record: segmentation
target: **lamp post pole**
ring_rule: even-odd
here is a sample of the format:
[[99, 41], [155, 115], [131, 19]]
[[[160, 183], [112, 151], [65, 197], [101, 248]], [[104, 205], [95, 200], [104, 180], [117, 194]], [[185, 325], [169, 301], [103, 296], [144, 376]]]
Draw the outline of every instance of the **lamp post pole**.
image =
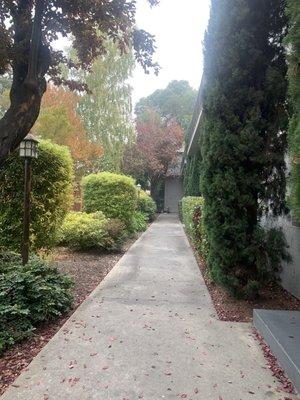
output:
[[24, 199], [23, 222], [23, 234], [21, 250], [22, 261], [23, 265], [27, 264], [29, 256], [29, 246], [30, 224], [30, 202], [31, 180], [31, 158], [26, 157], [24, 160]]
[[38, 141], [30, 132], [23, 140], [20, 144], [19, 153], [20, 151], [20, 157], [24, 158], [24, 191], [23, 228], [23, 232], [21, 248], [21, 254], [23, 266], [27, 264], [29, 258], [30, 238], [30, 203], [31, 181], [31, 162], [33, 158], [37, 158], [37, 147]]
[[139, 184], [137, 184], [138, 197], [138, 201], [140, 199], [141, 185]]

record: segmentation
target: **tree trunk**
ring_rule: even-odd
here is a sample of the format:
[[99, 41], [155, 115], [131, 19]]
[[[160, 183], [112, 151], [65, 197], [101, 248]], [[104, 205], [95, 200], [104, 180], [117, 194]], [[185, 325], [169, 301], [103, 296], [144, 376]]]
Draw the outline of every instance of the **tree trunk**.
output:
[[24, 85], [24, 83], [11, 89], [16, 92], [13, 97], [14, 97], [10, 107], [4, 116], [0, 121], [0, 166], [4, 161], [6, 156], [17, 147], [22, 140], [29, 132], [37, 119], [39, 114], [42, 97], [46, 89], [46, 83], [44, 78], [39, 84], [38, 90], [32, 90]]
[[32, 4], [26, 0], [19, 0], [17, 12], [13, 15], [14, 31], [14, 49], [15, 55], [12, 63], [13, 75], [13, 81], [10, 96], [11, 105], [4, 116], [0, 121], [0, 165], [4, 163], [5, 158], [11, 151], [15, 150], [24, 137], [28, 134], [37, 119], [39, 114], [42, 97], [46, 89], [46, 81], [44, 77], [48, 69], [51, 62], [48, 49], [42, 45], [41, 35], [42, 35], [43, 0], [36, 1], [34, 22], [32, 19]]

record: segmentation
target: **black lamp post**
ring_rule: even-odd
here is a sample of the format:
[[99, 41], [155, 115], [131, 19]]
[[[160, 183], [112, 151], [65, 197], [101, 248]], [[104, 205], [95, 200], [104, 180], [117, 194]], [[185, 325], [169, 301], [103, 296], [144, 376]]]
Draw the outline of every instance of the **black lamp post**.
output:
[[136, 185], [137, 191], [137, 211], [141, 211], [140, 206], [140, 199], [141, 185], [139, 184]]
[[30, 202], [31, 180], [31, 161], [33, 158], [37, 158], [37, 147], [38, 141], [33, 135], [29, 133], [23, 140], [20, 144], [19, 153], [20, 157], [24, 158], [24, 201], [23, 224], [23, 233], [21, 249], [21, 253], [23, 265], [27, 264], [29, 255], [29, 239], [30, 217]]

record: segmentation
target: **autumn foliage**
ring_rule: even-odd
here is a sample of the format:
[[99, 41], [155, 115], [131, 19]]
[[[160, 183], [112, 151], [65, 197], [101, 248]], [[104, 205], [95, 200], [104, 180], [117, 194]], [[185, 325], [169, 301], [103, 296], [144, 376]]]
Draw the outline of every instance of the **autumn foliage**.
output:
[[50, 139], [58, 144], [68, 146], [75, 163], [76, 175], [80, 177], [85, 173], [94, 171], [103, 153], [103, 149], [101, 145], [90, 141], [87, 136], [82, 120], [77, 112], [78, 96], [74, 93], [52, 85], [48, 87], [43, 99], [41, 112], [34, 129], [37, 134], [44, 138]]
[[124, 157], [124, 170], [128, 173], [134, 176], [138, 176], [143, 172], [151, 182], [166, 175], [169, 169], [176, 160], [178, 151], [182, 145], [183, 141], [183, 131], [179, 124], [173, 120], [164, 122], [158, 114], [152, 110], [148, 110], [147, 117], [140, 121], [138, 120], [136, 125], [137, 135], [135, 144], [126, 150]]

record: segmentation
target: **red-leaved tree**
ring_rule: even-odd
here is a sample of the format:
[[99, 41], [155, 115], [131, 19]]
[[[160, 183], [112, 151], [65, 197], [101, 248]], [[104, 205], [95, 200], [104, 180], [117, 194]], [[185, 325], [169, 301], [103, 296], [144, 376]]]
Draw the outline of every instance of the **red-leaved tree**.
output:
[[144, 117], [142, 121], [138, 120], [136, 124], [137, 136], [135, 144], [126, 149], [124, 156], [123, 167], [124, 172], [138, 178], [142, 176], [146, 177], [151, 182], [151, 191], [154, 198], [156, 197], [157, 182], [166, 175], [168, 171], [176, 161], [178, 152], [183, 144], [183, 131], [179, 124], [174, 119], [165, 123], [155, 111], [148, 109], [146, 118]]

